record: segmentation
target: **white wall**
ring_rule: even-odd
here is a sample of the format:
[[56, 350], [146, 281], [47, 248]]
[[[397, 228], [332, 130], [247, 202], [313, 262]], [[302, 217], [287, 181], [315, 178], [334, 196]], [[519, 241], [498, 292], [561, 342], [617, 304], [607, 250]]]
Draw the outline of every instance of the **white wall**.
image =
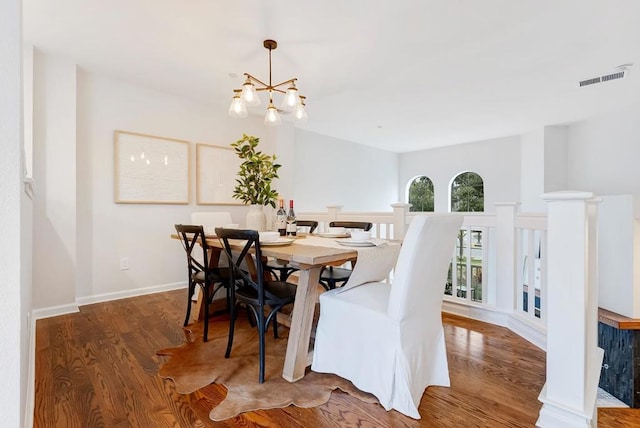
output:
[[567, 126], [548, 126], [544, 128], [544, 193], [565, 190], [570, 190], [567, 186], [568, 182], [567, 177], [568, 152], [567, 145]]
[[521, 212], [547, 212], [547, 203], [540, 197], [544, 193], [568, 189], [567, 184], [567, 165], [568, 161], [567, 144], [567, 126], [547, 126], [521, 136]]
[[[567, 178], [569, 187], [573, 189], [591, 191], [597, 195], [630, 194], [640, 197], [640, 169], [638, 165], [640, 158], [640, 103], [625, 109], [568, 126], [567, 136], [568, 146], [568, 171]], [[640, 213], [635, 212], [636, 218], [640, 217]]]
[[519, 201], [520, 195], [520, 137], [516, 136], [459, 145], [408, 153], [400, 154], [399, 179], [399, 189], [401, 201], [406, 202], [406, 187], [416, 176], [425, 175], [431, 179], [434, 185], [434, 199], [435, 211], [445, 212], [449, 211], [449, 199], [448, 195], [451, 180], [461, 172], [470, 171], [478, 173], [484, 179], [485, 211], [490, 212], [495, 212], [494, 203], [499, 202], [508, 202]]
[[2, 202], [0, 206], [0, 314], [0, 341], [2, 348], [0, 355], [0, 372], [2, 379], [2, 388], [0, 388], [0, 412], [3, 427], [21, 427], [24, 421], [25, 393], [27, 389], [28, 345], [29, 330], [27, 326], [31, 288], [21, 275], [23, 248], [21, 237], [30, 236], [30, 226], [21, 219], [21, 208], [22, 150], [22, 85], [21, 2], [17, 0], [0, 1], [0, 140], [0, 195]]
[[34, 232], [38, 242], [34, 248], [34, 307], [44, 306], [75, 305], [76, 264], [76, 68], [74, 63], [63, 58], [49, 56], [36, 51], [34, 58], [34, 132], [34, 176], [37, 191], [34, 203]]
[[[183, 250], [177, 241], [169, 239], [175, 223], [188, 223], [192, 211], [231, 211], [234, 222], [244, 225], [246, 208], [242, 206], [203, 206], [195, 204], [195, 144], [191, 144], [191, 201], [190, 205], [114, 204], [113, 177], [114, 130], [122, 130], [181, 139], [192, 142], [226, 146], [240, 138], [245, 133], [261, 137], [260, 146], [264, 152], [276, 152], [273, 128], [263, 127], [261, 117], [238, 120], [227, 118], [225, 106], [208, 106], [164, 93], [81, 71], [78, 77], [78, 180], [79, 184], [78, 219], [82, 247], [79, 256], [80, 277], [77, 293], [80, 303], [99, 300], [107, 295], [126, 296], [130, 291], [154, 287], [177, 287], [186, 281]], [[129, 270], [120, 270], [120, 257], [129, 257]]]
[[[285, 199], [295, 198], [297, 210], [325, 209], [327, 204], [340, 203], [348, 210], [390, 210], [389, 205], [397, 200], [397, 155], [387, 152], [294, 129], [290, 122], [276, 128], [264, 127], [261, 116], [238, 120], [227, 118], [227, 105], [207, 105], [166, 93], [76, 69], [73, 63], [50, 54], [37, 53], [35, 63], [35, 170], [41, 193], [34, 219], [38, 237], [46, 243], [36, 254], [39, 260], [34, 269], [35, 294], [39, 296], [34, 306], [44, 315], [72, 309], [75, 305], [184, 286], [185, 272], [181, 245], [169, 238], [174, 223], [188, 223], [192, 211], [230, 211], [235, 223], [245, 224], [246, 206], [200, 206], [195, 204], [195, 144], [191, 144], [191, 203], [187, 205], [114, 204], [113, 185], [114, 129], [175, 138], [192, 142], [226, 146], [246, 133], [260, 137], [262, 151], [276, 153], [282, 166], [276, 187]], [[129, 258], [129, 270], [120, 270], [121, 257]], [[51, 282], [50, 272], [56, 273], [56, 279]]]
[[326, 210], [327, 205], [343, 205], [343, 211], [391, 211], [390, 205], [399, 200], [400, 196], [397, 192], [398, 162], [398, 154], [302, 130], [295, 129], [295, 160], [293, 193], [296, 197], [296, 207], [301, 211], [321, 211]]
[[639, 243], [640, 229], [639, 223], [633, 216], [638, 200], [630, 195], [601, 196], [602, 201], [598, 207], [598, 279], [599, 285], [598, 302], [600, 307], [621, 315], [632, 318], [640, 318], [640, 266], [638, 262], [640, 255]]
[[542, 212], [546, 211], [546, 202], [539, 197], [544, 193], [544, 163], [545, 159], [544, 144], [544, 129], [541, 128], [521, 136], [521, 157], [520, 161], [521, 175], [521, 194], [520, 199], [522, 212]]

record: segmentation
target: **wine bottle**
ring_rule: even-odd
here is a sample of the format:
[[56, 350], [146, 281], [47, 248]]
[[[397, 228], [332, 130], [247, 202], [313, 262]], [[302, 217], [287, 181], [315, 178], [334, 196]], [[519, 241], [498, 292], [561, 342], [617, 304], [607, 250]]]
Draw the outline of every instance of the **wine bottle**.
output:
[[296, 216], [294, 210], [294, 201], [290, 200], [289, 206], [289, 210], [286, 219], [287, 236], [296, 236], [297, 230], [297, 225]]
[[287, 218], [287, 214], [284, 208], [284, 200], [279, 198], [279, 208], [276, 214], [276, 228], [281, 237], [286, 235]]

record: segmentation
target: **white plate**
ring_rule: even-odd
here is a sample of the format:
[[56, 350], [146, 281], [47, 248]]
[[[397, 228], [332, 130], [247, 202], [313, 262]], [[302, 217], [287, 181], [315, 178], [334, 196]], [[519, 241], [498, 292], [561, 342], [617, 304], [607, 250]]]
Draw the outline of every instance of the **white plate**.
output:
[[320, 237], [331, 238], [346, 238], [350, 237], [350, 233], [349, 232], [341, 233], [326, 233], [322, 232], [324, 233], [316, 233], [312, 234]]
[[352, 247], [371, 247], [376, 246], [376, 244], [368, 240], [361, 241], [351, 240], [336, 240], [336, 242], [342, 245]]
[[287, 245], [293, 243], [295, 239], [287, 238], [279, 238], [278, 240], [272, 241], [262, 242], [261, 240], [260, 245], [263, 246], [276, 246]]

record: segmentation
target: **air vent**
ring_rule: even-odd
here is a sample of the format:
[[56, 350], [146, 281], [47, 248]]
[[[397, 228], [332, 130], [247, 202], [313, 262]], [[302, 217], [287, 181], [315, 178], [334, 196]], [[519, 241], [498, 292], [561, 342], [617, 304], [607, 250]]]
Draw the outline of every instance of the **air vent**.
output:
[[616, 67], [616, 71], [612, 73], [580, 81], [578, 86], [582, 87], [600, 83], [607, 82], [613, 80], [620, 79], [628, 76], [629, 70], [632, 64], [626, 64]]
[[612, 74], [606, 75], [601, 77], [603, 83], [604, 82], [611, 80], [622, 78], [625, 76], [625, 71], [620, 71], [622, 72], [617, 72]]
[[599, 83], [601, 83], [601, 78], [599, 77], [595, 77], [597, 78], [593, 78], [585, 80], [579, 82], [580, 87], [594, 84]]

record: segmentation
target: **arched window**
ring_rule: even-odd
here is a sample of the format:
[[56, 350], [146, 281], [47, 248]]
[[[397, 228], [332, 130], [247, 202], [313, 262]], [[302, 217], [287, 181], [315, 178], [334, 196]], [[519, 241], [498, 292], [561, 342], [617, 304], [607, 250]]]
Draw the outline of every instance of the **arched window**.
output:
[[450, 190], [451, 212], [484, 212], [484, 188], [482, 178], [477, 174], [473, 172], [463, 172], [453, 179]]
[[[445, 287], [445, 294], [472, 302], [487, 302], [487, 297], [484, 286], [483, 275], [485, 260], [484, 239], [486, 228], [482, 227], [463, 226], [458, 235], [454, 259], [449, 269], [448, 278]], [[452, 180], [450, 190], [450, 204], [451, 212], [484, 212], [484, 192], [483, 179], [475, 172], [463, 172]]]
[[427, 176], [420, 176], [412, 180], [407, 189], [407, 200], [410, 205], [411, 203], [410, 211], [415, 212], [423, 212], [427, 211], [434, 212], [434, 187], [432, 182]]

